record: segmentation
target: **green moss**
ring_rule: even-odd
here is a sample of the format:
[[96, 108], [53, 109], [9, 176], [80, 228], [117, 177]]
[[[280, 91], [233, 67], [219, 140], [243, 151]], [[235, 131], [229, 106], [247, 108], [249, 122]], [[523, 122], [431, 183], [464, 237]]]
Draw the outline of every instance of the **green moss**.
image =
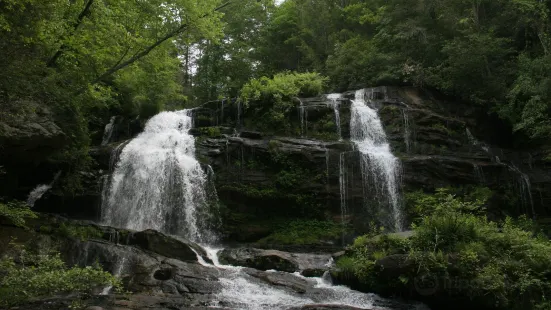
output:
[[200, 127], [199, 130], [201, 134], [210, 137], [219, 137], [221, 136], [221, 132], [220, 127]]
[[54, 235], [66, 238], [80, 239], [82, 241], [90, 239], [102, 239], [103, 233], [99, 228], [92, 226], [84, 226], [76, 225], [68, 223], [62, 223], [57, 226], [48, 225], [44, 225], [40, 227], [40, 232]]
[[338, 240], [346, 230], [341, 224], [327, 221], [307, 220], [298, 220], [298, 219], [279, 226], [274, 233], [269, 236], [258, 241], [261, 244], [297, 245], [307, 245], [322, 244], [325, 242]]

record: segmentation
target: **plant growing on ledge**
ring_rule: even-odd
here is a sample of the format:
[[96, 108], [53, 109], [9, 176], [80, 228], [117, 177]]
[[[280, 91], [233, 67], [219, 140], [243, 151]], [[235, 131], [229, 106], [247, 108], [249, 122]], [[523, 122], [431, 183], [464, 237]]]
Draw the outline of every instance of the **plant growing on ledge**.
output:
[[288, 115], [296, 104], [296, 98], [300, 96], [315, 96], [322, 93], [328, 79], [316, 73], [307, 73], [285, 72], [276, 74], [272, 79], [265, 76], [258, 79], [253, 79], [243, 86], [241, 90], [241, 99], [244, 103], [246, 109], [252, 108], [256, 117], [261, 123], [257, 124], [257, 128], [265, 130], [289, 132], [291, 129]]

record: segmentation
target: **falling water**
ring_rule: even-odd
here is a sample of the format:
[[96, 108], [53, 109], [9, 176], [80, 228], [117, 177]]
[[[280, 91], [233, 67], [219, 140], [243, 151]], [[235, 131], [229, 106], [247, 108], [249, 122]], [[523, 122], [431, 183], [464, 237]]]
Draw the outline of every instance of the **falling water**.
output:
[[49, 184], [41, 184], [34, 188], [29, 194], [27, 200], [27, 205], [31, 207], [34, 207], [34, 205], [46, 192], [52, 188], [53, 187]]
[[352, 105], [351, 128], [351, 139], [357, 147], [361, 155], [362, 176], [364, 185], [364, 192], [368, 192], [371, 184], [377, 195], [379, 205], [382, 205], [382, 200], [387, 200], [389, 207], [390, 216], [384, 216], [383, 223], [397, 231], [402, 231], [402, 213], [399, 193], [400, 163], [397, 157], [392, 154], [389, 143], [387, 142], [386, 135], [376, 111], [368, 106], [365, 101], [366, 95], [365, 90], [357, 90]]
[[224, 99], [222, 99], [221, 102], [221, 114], [220, 119], [221, 117], [221, 122], [224, 123]]
[[484, 173], [482, 169], [478, 164], [474, 163], [473, 162], [473, 167], [474, 175], [480, 184], [485, 184], [485, 177]]
[[[218, 268], [220, 274], [219, 281], [221, 288], [220, 292], [216, 294], [210, 306], [217, 307], [257, 310], [301, 308], [305, 306], [318, 304], [331, 305], [335, 308], [374, 309], [390, 309], [376, 305], [381, 299], [375, 295], [358, 292], [344, 286], [333, 285], [329, 274], [325, 273], [323, 277], [307, 278], [297, 273], [287, 275], [297, 277], [299, 281], [308, 281], [310, 287], [305, 293], [297, 294], [276, 285], [270, 285], [251, 276], [246, 272], [246, 268], [220, 264], [217, 253], [221, 250], [207, 247], [205, 250], [208, 257], [212, 260], [213, 264], [208, 263], [198, 255], [198, 262], [205, 266]], [[408, 307], [404, 309], [411, 309], [414, 307]]]
[[531, 183], [528, 175], [524, 173], [518, 168], [513, 164], [509, 164], [511, 165], [507, 165], [511, 170], [518, 174], [520, 178], [518, 181], [518, 186], [519, 194], [521, 201], [522, 205], [525, 210], [531, 209], [532, 214], [533, 218], [536, 215], [531, 190]]
[[61, 173], [62, 172], [58, 172], [54, 177], [54, 179], [48, 184], [41, 184], [36, 186], [29, 194], [26, 202], [28, 206], [33, 207], [34, 207], [35, 203], [48, 191], [52, 188], [54, 184], [59, 177]]
[[327, 95], [327, 99], [331, 100], [331, 106], [333, 107], [334, 111], [335, 119], [335, 123], [337, 128], [337, 132], [340, 142], [342, 139], [341, 129], [340, 110], [340, 106], [339, 99], [342, 98], [342, 94], [334, 93], [335, 94], [331, 94]]
[[300, 103], [299, 110], [298, 108], [300, 124], [301, 132], [301, 136], [304, 136], [306, 133], [307, 128], [305, 127], [307, 126], [306, 123], [305, 118], [306, 120], [305, 111], [305, 107], [303, 103], [300, 99], [301, 98], [297, 98]]
[[195, 157], [195, 140], [188, 132], [193, 123], [188, 110], [174, 112], [163, 112], [153, 117], [147, 122], [144, 132], [127, 144], [122, 151], [113, 173], [106, 197], [102, 203], [102, 222], [108, 225], [136, 230], [154, 229], [162, 232], [182, 236], [197, 242], [211, 242], [216, 238], [212, 230], [213, 217], [210, 211], [211, 205], [205, 190], [208, 180], [205, 172]]
[[330, 155], [329, 150], [325, 145], [325, 154], [326, 172], [326, 184], [329, 185], [329, 173]]
[[[512, 171], [517, 174], [518, 174], [519, 178], [517, 181], [517, 187], [522, 206], [526, 210], [531, 209], [532, 215], [535, 218], [535, 211], [531, 189], [531, 184], [529, 176], [521, 171], [521, 170], [512, 163], [502, 163], [501, 159], [497, 156], [495, 156], [488, 146], [481, 142], [476, 139], [467, 127], [466, 132], [467, 136], [470, 142], [474, 146], [478, 146], [489, 155], [498, 163], [506, 166]], [[482, 173], [482, 179], [484, 176]]]
[[237, 127], [241, 127], [242, 108], [242, 102], [239, 98], [236, 102], [237, 108]]
[[[122, 274], [124, 270], [126, 265], [127, 257], [123, 256], [124, 257], [119, 258], [116, 264], [115, 271], [114, 269], [113, 276], [118, 277], [120, 277]], [[100, 294], [101, 295], [108, 295], [111, 290], [112, 290], [113, 286], [111, 285], [109, 285], [104, 288]]]
[[404, 140], [406, 147], [406, 151], [409, 155], [411, 148], [411, 132], [410, 128], [409, 117], [408, 113], [406, 109], [402, 109], [403, 118], [404, 124]]
[[101, 144], [103, 146], [109, 144], [110, 141], [112, 137], [115, 127], [116, 116], [112, 116], [114, 117], [111, 117], [110, 121], [105, 127], [103, 137]]
[[[339, 160], [339, 175], [340, 197], [341, 221], [343, 228], [347, 225], [346, 224], [346, 216], [348, 215], [347, 204], [347, 169], [345, 161], [345, 153], [340, 153]], [[344, 245], [344, 228], [343, 230], [342, 239]]]

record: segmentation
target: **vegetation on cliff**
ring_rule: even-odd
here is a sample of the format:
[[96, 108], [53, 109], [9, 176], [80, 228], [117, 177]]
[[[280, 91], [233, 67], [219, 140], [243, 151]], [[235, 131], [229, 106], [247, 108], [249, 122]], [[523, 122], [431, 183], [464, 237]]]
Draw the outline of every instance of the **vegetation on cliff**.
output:
[[120, 281], [97, 265], [81, 268], [76, 266], [69, 268], [60, 257], [59, 253], [47, 254], [32, 254], [23, 248], [15, 248], [11, 252], [0, 258], [0, 307], [12, 307], [22, 303], [42, 298], [52, 297], [58, 294], [69, 293], [73, 294], [82, 293], [90, 293], [108, 286], [121, 287]]

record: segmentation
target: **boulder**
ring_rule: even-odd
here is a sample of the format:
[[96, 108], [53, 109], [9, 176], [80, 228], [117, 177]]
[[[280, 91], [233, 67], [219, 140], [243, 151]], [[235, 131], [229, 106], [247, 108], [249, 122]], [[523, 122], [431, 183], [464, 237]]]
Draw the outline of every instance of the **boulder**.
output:
[[313, 286], [313, 282], [310, 282], [304, 278], [298, 277], [292, 274], [287, 273], [283, 272], [262, 272], [257, 270], [251, 269], [246, 269], [245, 272], [249, 275], [271, 285], [277, 286], [284, 287], [298, 293], [302, 294], [307, 292], [309, 288]]
[[183, 239], [177, 239], [173, 238], [154, 230], [147, 230], [140, 232], [132, 233], [128, 241], [128, 245], [134, 245], [146, 250], [156, 253], [163, 256], [178, 259], [182, 261], [197, 262], [197, 255], [193, 248], [201, 248], [188, 241], [184, 241]]
[[237, 266], [249, 267], [260, 270], [275, 270], [289, 272], [294, 272], [299, 270], [299, 265], [297, 261], [291, 257], [289, 253], [273, 250], [264, 250], [249, 248], [240, 248], [236, 249], [225, 249], [219, 253], [219, 259], [222, 264], [227, 264]]

